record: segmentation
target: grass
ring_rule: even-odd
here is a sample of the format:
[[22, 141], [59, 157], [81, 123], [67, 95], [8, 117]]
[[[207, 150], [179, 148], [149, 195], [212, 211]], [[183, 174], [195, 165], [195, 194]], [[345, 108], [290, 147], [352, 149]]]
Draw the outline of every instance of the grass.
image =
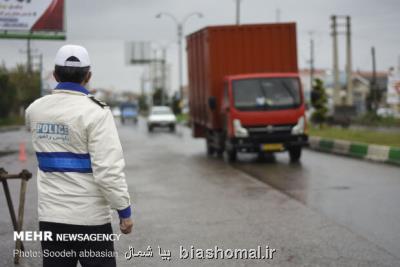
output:
[[400, 147], [400, 133], [386, 132], [369, 131], [361, 130], [347, 129], [336, 127], [325, 126], [321, 129], [313, 127], [309, 127], [309, 136], [318, 136], [331, 139], [339, 139], [370, 144], [393, 146]]
[[177, 114], [176, 117], [177, 117], [177, 121], [180, 123], [183, 122], [187, 122], [189, 118], [189, 114]]
[[17, 126], [24, 125], [24, 118], [19, 116], [10, 116], [5, 118], [3, 117], [0, 118], [0, 127], [3, 126]]
[[382, 117], [378, 116], [374, 113], [370, 112], [353, 120], [353, 123], [360, 125], [368, 126], [383, 127], [400, 127], [400, 120], [399, 118], [389, 117]]

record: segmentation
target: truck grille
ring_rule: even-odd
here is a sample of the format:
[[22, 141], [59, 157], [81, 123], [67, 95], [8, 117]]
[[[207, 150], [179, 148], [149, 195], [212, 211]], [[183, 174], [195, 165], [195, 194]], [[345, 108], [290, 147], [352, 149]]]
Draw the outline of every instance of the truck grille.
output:
[[294, 124], [288, 124], [286, 125], [272, 125], [256, 127], [246, 127], [249, 133], [250, 137], [256, 137], [271, 136], [275, 136], [291, 134], [291, 131], [294, 126]]

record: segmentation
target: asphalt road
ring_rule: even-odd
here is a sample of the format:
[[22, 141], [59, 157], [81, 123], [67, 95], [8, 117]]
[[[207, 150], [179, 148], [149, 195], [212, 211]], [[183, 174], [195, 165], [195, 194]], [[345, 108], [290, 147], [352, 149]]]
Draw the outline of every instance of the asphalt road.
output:
[[[128, 183], [134, 206], [135, 229], [133, 235], [123, 236], [116, 244], [119, 266], [264, 266], [268, 264], [272, 266], [400, 266], [399, 218], [400, 212], [396, 207], [400, 191], [400, 175], [397, 167], [367, 162], [309, 151], [305, 152], [301, 164], [290, 165], [285, 154], [259, 162], [251, 156], [241, 156], [238, 163], [230, 165], [217, 158], [205, 157], [204, 141], [191, 139], [190, 130], [180, 126], [175, 134], [162, 131], [148, 134], [142, 120], [139, 126], [128, 125], [120, 126], [119, 131], [127, 164], [126, 170]], [[194, 259], [179, 259], [180, 246], [186, 249], [192, 247], [206, 249], [249, 249], [268, 246], [277, 250], [272, 260]], [[5, 201], [0, 201], [0, 266], [12, 266], [12, 232]], [[28, 230], [37, 230], [35, 176], [29, 183], [24, 228]], [[24, 167], [34, 170], [36, 161], [28, 144], [28, 161], [24, 163], [17, 162], [18, 154], [10, 154], [0, 158], [0, 165], [14, 173]], [[20, 141], [29, 142], [29, 135], [23, 132], [0, 133], [0, 150], [5, 147], [16, 150]], [[129, 247], [144, 251], [150, 246], [154, 253], [152, 257], [135, 257], [127, 261], [124, 256]], [[26, 258], [21, 261], [21, 266], [40, 266], [40, 258]], [[171, 251], [171, 260], [161, 260], [158, 248]], [[39, 250], [41, 245], [37, 242], [25, 242], [26, 249]], [[115, 215], [113, 222], [114, 230], [118, 231], [118, 219]], [[18, 185], [14, 182], [12, 189], [15, 196]]]
[[235, 163], [234, 167], [245, 172], [254, 177], [326, 216], [357, 234], [361, 235], [394, 255], [399, 255], [400, 249], [400, 211], [399, 207], [400, 199], [400, 167], [392, 166], [367, 161], [306, 150], [300, 164], [290, 164], [286, 154], [280, 154], [267, 158], [264, 162], [260, 162], [254, 157], [243, 157], [241, 162]]

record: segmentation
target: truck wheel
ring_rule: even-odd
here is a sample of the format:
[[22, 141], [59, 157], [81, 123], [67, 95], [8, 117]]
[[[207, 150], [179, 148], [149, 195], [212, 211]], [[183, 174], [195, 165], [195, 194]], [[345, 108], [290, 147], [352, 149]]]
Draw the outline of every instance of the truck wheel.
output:
[[149, 125], [148, 128], [148, 132], [152, 132], [153, 128], [153, 127]]
[[232, 163], [236, 161], [237, 157], [237, 151], [234, 149], [228, 149], [230, 150], [225, 150], [224, 153], [224, 158], [228, 163]]
[[169, 127], [171, 132], [175, 132], [175, 125], [170, 125]]
[[257, 157], [257, 161], [262, 162], [264, 162], [266, 160], [266, 156], [265, 152], [261, 151], [259, 153], [258, 151]]
[[300, 147], [293, 147], [289, 149], [289, 151], [290, 161], [294, 163], [294, 162], [298, 162], [301, 156], [301, 154], [302, 148]]
[[207, 139], [206, 142], [206, 146], [207, 154], [208, 156], [212, 156], [215, 152], [215, 150], [208, 141]]

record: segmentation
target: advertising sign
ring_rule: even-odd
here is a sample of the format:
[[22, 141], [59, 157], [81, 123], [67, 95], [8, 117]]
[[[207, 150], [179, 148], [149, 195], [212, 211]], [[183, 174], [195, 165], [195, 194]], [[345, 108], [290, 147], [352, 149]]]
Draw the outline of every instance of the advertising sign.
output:
[[134, 42], [129, 42], [125, 43], [125, 54], [126, 64], [130, 65], [133, 64], [147, 64], [151, 62], [152, 58], [151, 51], [152, 51], [151, 46], [151, 42], [147, 41], [136, 41]]
[[0, 0], [0, 31], [23, 31], [27, 32], [46, 31], [60, 32], [64, 30], [64, 0]]

